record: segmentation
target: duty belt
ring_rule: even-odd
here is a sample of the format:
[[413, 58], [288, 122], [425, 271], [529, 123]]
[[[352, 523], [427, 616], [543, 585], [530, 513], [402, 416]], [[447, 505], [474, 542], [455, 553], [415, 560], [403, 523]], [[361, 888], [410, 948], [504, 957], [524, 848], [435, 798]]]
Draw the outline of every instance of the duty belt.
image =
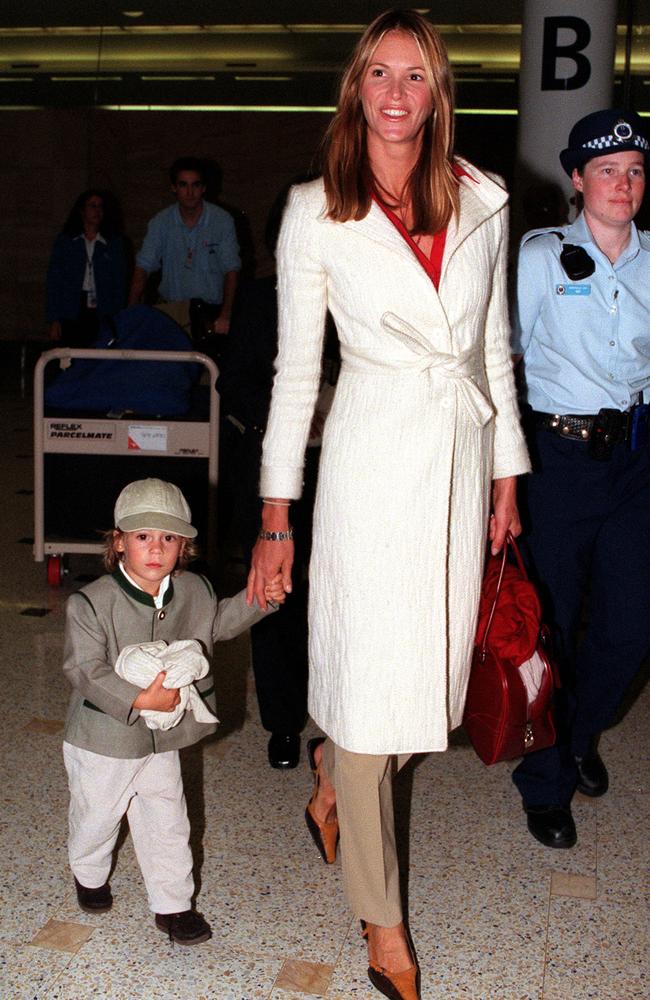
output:
[[566, 414], [551, 414], [533, 410], [532, 415], [536, 427], [551, 431], [562, 437], [583, 441], [590, 441], [595, 423], [602, 421], [603, 415], [607, 421], [607, 443], [612, 446], [620, 442], [629, 440], [632, 423], [632, 417], [636, 407], [628, 411], [621, 411], [614, 409], [603, 409], [597, 414], [582, 415]]

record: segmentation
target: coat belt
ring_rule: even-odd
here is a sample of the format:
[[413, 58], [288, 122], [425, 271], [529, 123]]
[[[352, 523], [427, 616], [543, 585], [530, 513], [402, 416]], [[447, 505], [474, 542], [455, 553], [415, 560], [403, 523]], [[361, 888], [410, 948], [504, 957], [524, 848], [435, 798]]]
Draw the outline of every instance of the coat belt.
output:
[[434, 372], [455, 380], [459, 391], [460, 397], [472, 421], [479, 427], [485, 426], [494, 415], [494, 408], [476, 381], [479, 374], [478, 353], [473, 347], [456, 355], [433, 350], [429, 341], [413, 326], [392, 312], [385, 312], [381, 319], [382, 326], [412, 352], [422, 357], [422, 365], [416, 370]]

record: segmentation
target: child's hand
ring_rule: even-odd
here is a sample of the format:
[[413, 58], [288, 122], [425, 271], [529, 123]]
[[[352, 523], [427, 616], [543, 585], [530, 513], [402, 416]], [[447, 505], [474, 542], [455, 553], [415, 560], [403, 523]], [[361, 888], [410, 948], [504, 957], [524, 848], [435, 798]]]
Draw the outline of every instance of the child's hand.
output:
[[133, 707], [139, 710], [146, 709], [165, 712], [172, 712], [180, 702], [180, 697], [178, 689], [174, 688], [167, 689], [163, 687], [163, 682], [166, 676], [166, 672], [162, 670], [147, 688], [142, 690], [133, 703]]
[[266, 599], [280, 604], [285, 602], [286, 594], [283, 585], [283, 578], [281, 573], [279, 573], [265, 586], [264, 593]]

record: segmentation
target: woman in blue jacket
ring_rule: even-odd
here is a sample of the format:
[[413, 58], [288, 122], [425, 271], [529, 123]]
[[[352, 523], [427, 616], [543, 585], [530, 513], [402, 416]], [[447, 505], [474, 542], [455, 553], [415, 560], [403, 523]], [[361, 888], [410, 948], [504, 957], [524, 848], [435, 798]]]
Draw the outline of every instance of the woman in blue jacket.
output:
[[117, 231], [116, 216], [110, 195], [97, 189], [85, 190], [77, 199], [62, 230], [54, 242], [47, 274], [47, 317], [49, 338], [71, 347], [85, 347], [93, 343], [98, 334], [100, 322], [126, 306], [126, 257], [124, 239]]

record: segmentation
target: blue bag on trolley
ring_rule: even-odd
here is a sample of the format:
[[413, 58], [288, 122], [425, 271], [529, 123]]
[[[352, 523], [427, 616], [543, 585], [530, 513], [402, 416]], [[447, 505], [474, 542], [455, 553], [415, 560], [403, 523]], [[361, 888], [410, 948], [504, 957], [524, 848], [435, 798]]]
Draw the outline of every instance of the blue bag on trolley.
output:
[[[192, 390], [198, 380], [202, 366], [195, 362], [89, 359], [76, 358], [45, 388], [44, 401], [48, 409], [110, 413], [129, 412], [143, 416], [172, 418], [185, 415], [192, 406]], [[159, 310], [143, 305], [136, 305], [117, 313], [111, 321], [103, 323], [94, 348], [124, 350], [189, 351], [194, 349], [190, 339], [176, 322]]]

